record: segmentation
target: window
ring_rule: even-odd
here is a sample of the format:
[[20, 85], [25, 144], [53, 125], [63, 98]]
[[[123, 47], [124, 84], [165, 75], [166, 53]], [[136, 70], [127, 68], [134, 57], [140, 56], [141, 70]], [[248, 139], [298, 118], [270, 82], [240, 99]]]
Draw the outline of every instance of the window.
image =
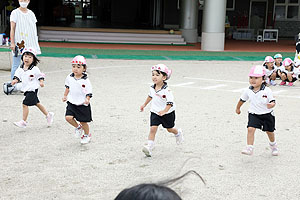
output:
[[274, 16], [275, 20], [286, 20], [295, 21], [300, 19], [299, 11], [300, 7], [300, 0], [275, 0], [274, 7]]
[[298, 13], [299, 7], [297, 6], [288, 6], [287, 14], [287, 18], [290, 19], [297, 19], [298, 17]]
[[289, 0], [289, 3], [296, 3], [297, 5], [298, 1], [299, 0]]
[[275, 9], [275, 18], [278, 19], [285, 19], [285, 6], [276, 6]]
[[235, 8], [235, 0], [227, 0], [226, 5], [227, 3], [226, 8], [226, 10], [234, 10]]

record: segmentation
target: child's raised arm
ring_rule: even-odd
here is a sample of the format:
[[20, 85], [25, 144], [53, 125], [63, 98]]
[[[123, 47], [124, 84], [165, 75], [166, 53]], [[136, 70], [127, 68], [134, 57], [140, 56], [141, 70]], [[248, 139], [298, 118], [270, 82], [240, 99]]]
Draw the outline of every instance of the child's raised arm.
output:
[[241, 113], [240, 109], [241, 107], [244, 103], [244, 101], [240, 100], [239, 101], [237, 104], [236, 109], [236, 113], [239, 114]]
[[143, 112], [145, 107], [147, 106], [147, 104], [153, 99], [149, 96], [148, 96], [144, 104], [140, 106], [140, 111]]

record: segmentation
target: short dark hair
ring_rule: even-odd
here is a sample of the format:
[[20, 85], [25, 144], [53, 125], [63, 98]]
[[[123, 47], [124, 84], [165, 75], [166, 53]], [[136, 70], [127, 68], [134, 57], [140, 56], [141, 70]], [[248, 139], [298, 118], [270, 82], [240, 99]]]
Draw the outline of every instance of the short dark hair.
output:
[[164, 72], [157, 70], [153, 70], [155, 71], [159, 74], [163, 74], [162, 75], [167, 77], [167, 74]]
[[166, 186], [167, 185], [171, 185], [190, 174], [193, 174], [199, 177], [201, 181], [205, 184], [206, 184], [204, 180], [197, 172], [193, 170], [189, 170], [189, 171], [182, 175], [173, 179], [169, 180], [161, 181], [155, 184], [153, 183], [145, 183], [134, 186], [133, 187], [122, 190], [114, 200], [182, 200], [180, 196], [173, 190]]
[[29, 55], [33, 57], [33, 61], [32, 65], [36, 66], [40, 61], [35, 55], [30, 52], [24, 52], [21, 57], [22, 62], [23, 60], [23, 56], [25, 55]]
[[154, 184], [140, 184], [127, 189], [125, 189], [119, 193], [115, 200], [182, 200], [180, 196], [173, 190], [165, 186]]

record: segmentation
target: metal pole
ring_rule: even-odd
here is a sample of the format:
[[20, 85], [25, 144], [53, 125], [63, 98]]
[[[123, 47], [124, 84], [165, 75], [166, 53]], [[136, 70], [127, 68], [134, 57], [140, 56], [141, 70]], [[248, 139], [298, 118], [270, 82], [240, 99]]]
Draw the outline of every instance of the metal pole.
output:
[[207, 51], [224, 51], [225, 37], [225, 27], [226, 5], [226, 0], [205, 0], [204, 5], [202, 28], [201, 49]]
[[180, 10], [180, 29], [184, 38], [185, 38], [186, 42], [190, 43], [194, 43], [198, 42], [198, 0], [180, 0], [179, 6]]

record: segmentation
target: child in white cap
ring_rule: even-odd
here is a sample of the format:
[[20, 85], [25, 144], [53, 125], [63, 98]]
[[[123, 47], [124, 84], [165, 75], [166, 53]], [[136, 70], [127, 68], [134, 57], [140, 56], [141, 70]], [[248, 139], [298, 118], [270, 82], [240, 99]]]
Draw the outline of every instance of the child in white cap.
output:
[[29, 113], [29, 106], [37, 106], [42, 113], [46, 116], [48, 126], [52, 125], [54, 113], [52, 112], [48, 112], [44, 106], [40, 102], [37, 95], [39, 87], [44, 87], [44, 82], [45, 74], [42, 73], [36, 65], [39, 63], [39, 59], [36, 56], [36, 52], [34, 48], [30, 47], [24, 49], [21, 57], [22, 63], [18, 69], [15, 72], [13, 79], [11, 83], [13, 85], [19, 82], [22, 82], [22, 86], [21, 90], [24, 94], [25, 97], [23, 101], [23, 119], [18, 122], [14, 122], [14, 126], [15, 125], [22, 128], [27, 128], [27, 120]]
[[281, 78], [281, 74], [284, 69], [283, 65], [282, 64], [282, 55], [280, 54], [275, 54], [274, 57], [274, 65], [277, 69], [277, 73], [276, 78], [282, 79]]
[[295, 70], [294, 62], [289, 58], [285, 58], [283, 62], [284, 69], [281, 74], [281, 78], [282, 82], [281, 81], [280, 85], [286, 85], [287, 81], [288, 82], [288, 86], [293, 86], [293, 83], [297, 80]]
[[152, 74], [152, 80], [154, 84], [150, 87], [150, 91], [148, 96], [144, 104], [140, 106], [140, 111], [144, 111], [144, 109], [150, 101], [152, 101], [150, 110], [151, 114], [150, 119], [150, 132], [148, 138], [147, 144], [143, 147], [143, 151], [147, 157], [152, 157], [152, 150], [154, 146], [154, 142], [156, 133], [159, 125], [161, 124], [169, 132], [174, 134], [176, 138], [176, 143], [179, 144], [183, 141], [183, 133], [181, 129], [174, 128], [175, 124], [175, 104], [173, 95], [166, 82], [170, 77], [172, 72], [166, 65], [162, 64], [158, 64], [151, 67]]
[[274, 86], [276, 85], [275, 78], [276, 80], [277, 70], [277, 69], [274, 64], [274, 59], [270, 56], [266, 56], [265, 60], [263, 64], [263, 65], [266, 69], [266, 83], [271, 85]]
[[[92, 96], [92, 86], [90, 82], [86, 73], [87, 66], [86, 65], [86, 60], [83, 56], [77, 55], [79, 56], [74, 57], [72, 61], [72, 73], [68, 75], [65, 81], [65, 89], [64, 96], [62, 99], [63, 103], [67, 101], [67, 105], [65, 117], [66, 121], [70, 124], [75, 128], [75, 137], [80, 138], [81, 144], [86, 144], [90, 142], [91, 138], [88, 122], [92, 122], [91, 108], [90, 103], [90, 99]], [[81, 133], [84, 131], [84, 134]]]
[[242, 154], [251, 155], [253, 154], [254, 145], [254, 135], [257, 128], [267, 133], [270, 143], [269, 142], [272, 152], [272, 156], [278, 156], [278, 151], [277, 144], [275, 138], [274, 132], [275, 128], [275, 117], [273, 111], [275, 104], [275, 100], [273, 96], [272, 92], [270, 88], [265, 86], [264, 79], [266, 74], [265, 70], [262, 66], [258, 65], [251, 68], [249, 75], [249, 82], [251, 86], [246, 90], [242, 94], [238, 103], [236, 107], [236, 113], [239, 114], [241, 113], [240, 107], [248, 100], [250, 101], [250, 106], [248, 110], [248, 123], [247, 127], [248, 129], [247, 140], [247, 144], [246, 148], [242, 152]]

